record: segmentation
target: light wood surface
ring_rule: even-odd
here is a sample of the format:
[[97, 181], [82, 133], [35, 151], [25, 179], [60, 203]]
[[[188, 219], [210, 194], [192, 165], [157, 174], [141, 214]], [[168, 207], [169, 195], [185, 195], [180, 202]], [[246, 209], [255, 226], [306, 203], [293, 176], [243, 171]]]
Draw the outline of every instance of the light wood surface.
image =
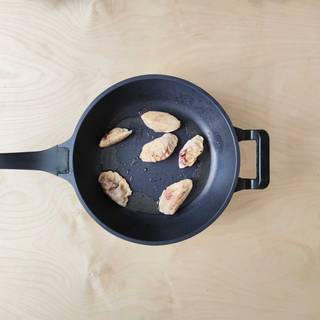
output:
[[[238, 319], [289, 319], [320, 320], [320, 128], [320, 1], [200, 1], [73, 1], [69, 0], [25, 1], [1, 0], [0, 5], [0, 152], [30, 151], [46, 148], [65, 141], [72, 133], [78, 119], [90, 101], [108, 86], [130, 76], [149, 73], [172, 74], [193, 81], [215, 96], [229, 114], [234, 124], [244, 128], [265, 128], [271, 134], [271, 185], [266, 191], [249, 191], [235, 194], [224, 214], [210, 228], [191, 239], [171, 246], [149, 247], [129, 243], [114, 237], [98, 226], [81, 207], [72, 188], [63, 180], [42, 172], [0, 171], [0, 319], [10, 320], [17, 319], [131, 319]], [[243, 153], [242, 173], [249, 174], [254, 164], [254, 154], [250, 145]]]

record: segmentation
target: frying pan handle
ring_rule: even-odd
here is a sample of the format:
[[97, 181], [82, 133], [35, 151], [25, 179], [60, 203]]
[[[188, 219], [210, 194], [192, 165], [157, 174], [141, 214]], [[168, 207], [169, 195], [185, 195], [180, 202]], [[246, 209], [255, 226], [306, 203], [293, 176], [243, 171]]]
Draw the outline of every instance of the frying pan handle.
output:
[[6, 153], [0, 154], [0, 169], [11, 169], [34, 170], [38, 170], [45, 171], [51, 173], [55, 175], [66, 174], [69, 172], [69, 149], [66, 147], [57, 145], [57, 146], [42, 151], [34, 152], [10, 153]]
[[270, 176], [270, 166], [269, 143], [269, 137], [268, 133], [264, 130], [244, 130], [237, 128], [235, 128], [238, 137], [238, 141], [252, 140], [256, 141], [256, 179], [243, 178], [239, 177], [236, 189], [236, 191], [247, 189], [262, 189], [266, 188], [269, 184]]

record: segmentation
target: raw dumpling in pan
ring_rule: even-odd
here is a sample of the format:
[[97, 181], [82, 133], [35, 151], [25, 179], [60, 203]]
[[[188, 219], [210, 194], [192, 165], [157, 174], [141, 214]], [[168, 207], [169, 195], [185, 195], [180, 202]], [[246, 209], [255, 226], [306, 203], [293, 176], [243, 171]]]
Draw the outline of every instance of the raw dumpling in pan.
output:
[[158, 162], [167, 159], [173, 152], [176, 147], [178, 142], [178, 138], [173, 134], [169, 133], [167, 133], [162, 136], [153, 140], [150, 142], [144, 145], [140, 154], [140, 159], [145, 162]]
[[166, 133], [174, 131], [180, 128], [180, 122], [177, 118], [170, 114], [165, 112], [155, 111], [149, 111], [144, 113], [141, 117], [146, 126], [156, 132], [164, 132]]
[[132, 134], [132, 130], [129, 130], [125, 128], [120, 128], [116, 127], [118, 128], [114, 128], [105, 134], [100, 141], [99, 146], [101, 148], [105, 148], [112, 145], [116, 144], [122, 141]]
[[169, 215], [173, 215], [179, 208], [188, 196], [193, 187], [193, 183], [191, 179], [184, 179], [169, 186], [163, 191], [160, 197], [159, 202], [159, 211], [165, 214]]
[[202, 136], [198, 135], [196, 135], [196, 136], [189, 140], [188, 140], [179, 153], [179, 168], [183, 168], [192, 166], [196, 161], [198, 157], [202, 154], [203, 150], [204, 150], [203, 143], [204, 140]]
[[116, 172], [110, 171], [105, 171], [107, 172], [102, 172], [99, 176], [98, 180], [104, 192], [115, 202], [119, 205], [123, 207], [127, 206], [129, 196], [131, 196], [132, 192], [129, 185], [125, 179], [120, 175]]

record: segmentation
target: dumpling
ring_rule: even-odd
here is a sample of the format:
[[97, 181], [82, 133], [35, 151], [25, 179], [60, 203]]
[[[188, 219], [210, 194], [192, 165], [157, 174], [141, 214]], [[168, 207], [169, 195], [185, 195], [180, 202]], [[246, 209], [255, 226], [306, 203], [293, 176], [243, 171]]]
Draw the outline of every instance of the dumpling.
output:
[[188, 196], [193, 187], [193, 183], [191, 179], [184, 179], [169, 186], [163, 191], [160, 197], [159, 202], [159, 211], [165, 214], [169, 215], [173, 215], [179, 208]]
[[178, 142], [178, 138], [174, 134], [168, 133], [167, 133], [162, 136], [153, 140], [150, 142], [144, 145], [140, 154], [140, 159], [145, 162], [158, 162], [167, 159], [173, 152], [176, 147]]
[[179, 153], [179, 168], [183, 168], [192, 166], [196, 161], [198, 157], [202, 154], [203, 150], [204, 150], [203, 143], [204, 140], [202, 136], [198, 135], [196, 135], [196, 136], [189, 140], [188, 140]]
[[115, 202], [119, 205], [123, 207], [127, 206], [129, 196], [131, 196], [132, 192], [129, 185], [125, 179], [120, 175], [116, 172], [110, 171], [105, 171], [107, 172], [102, 172], [99, 176], [98, 180], [104, 192]]
[[100, 148], [104, 148], [118, 143], [122, 141], [132, 134], [133, 131], [125, 128], [120, 128], [116, 127], [118, 128], [114, 128], [110, 131], [105, 134], [100, 141], [99, 146]]
[[165, 112], [155, 111], [149, 111], [144, 113], [141, 117], [146, 126], [156, 132], [164, 132], [166, 133], [174, 131], [180, 128], [180, 122], [177, 118], [170, 114]]

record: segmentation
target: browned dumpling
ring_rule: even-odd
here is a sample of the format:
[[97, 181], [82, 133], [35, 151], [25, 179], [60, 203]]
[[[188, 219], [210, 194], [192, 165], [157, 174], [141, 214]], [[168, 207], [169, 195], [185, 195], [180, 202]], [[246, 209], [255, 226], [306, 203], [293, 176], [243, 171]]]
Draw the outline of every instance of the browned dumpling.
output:
[[102, 138], [99, 144], [100, 149], [101, 148], [104, 148], [118, 143], [127, 138], [132, 132], [132, 130], [129, 130], [125, 128], [119, 128], [117, 127], [106, 133]]
[[151, 141], [143, 146], [140, 156], [140, 159], [145, 162], [158, 162], [167, 159], [173, 152], [176, 147], [178, 142], [178, 138], [173, 134], [169, 133], [167, 133], [162, 136]]
[[103, 172], [99, 175], [99, 179], [98, 180], [104, 192], [114, 201], [119, 205], [124, 207], [127, 205], [129, 196], [131, 196], [132, 192], [129, 185], [125, 179], [120, 175], [116, 172], [110, 171], [106, 171], [108, 172]]
[[189, 140], [188, 140], [179, 153], [179, 168], [183, 168], [192, 166], [196, 161], [197, 159], [202, 153], [204, 149], [203, 144], [203, 137], [199, 135], [196, 135], [196, 136]]
[[180, 128], [180, 122], [177, 118], [170, 114], [165, 112], [155, 111], [149, 111], [144, 113], [141, 117], [146, 126], [156, 132], [164, 132], [166, 133], [174, 131]]
[[193, 187], [193, 183], [191, 179], [184, 179], [169, 186], [163, 191], [160, 197], [159, 202], [159, 211], [165, 214], [169, 215], [173, 215], [179, 208], [188, 196]]

